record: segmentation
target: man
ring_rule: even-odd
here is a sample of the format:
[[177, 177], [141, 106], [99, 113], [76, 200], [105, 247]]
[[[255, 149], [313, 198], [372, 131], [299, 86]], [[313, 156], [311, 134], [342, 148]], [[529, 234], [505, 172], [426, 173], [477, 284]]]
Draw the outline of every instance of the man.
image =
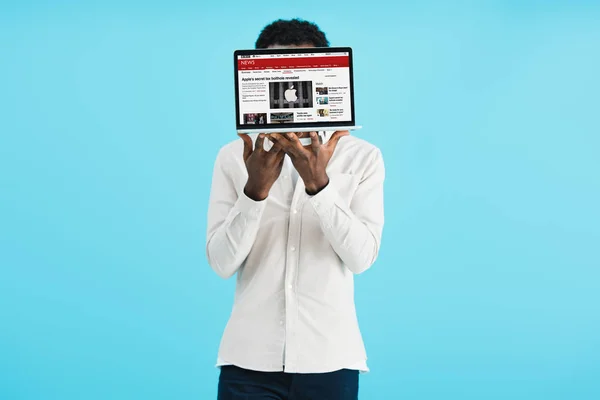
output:
[[[383, 207], [384, 164], [378, 148], [345, 132], [334, 133], [321, 141], [316, 133], [289, 133], [252, 136], [240, 135], [241, 139], [227, 144], [219, 151], [215, 164], [208, 212], [207, 255], [210, 265], [219, 276], [228, 278], [237, 273], [235, 303], [221, 342], [217, 366], [221, 367], [218, 390], [218, 400], [264, 399], [281, 400], [356, 400], [358, 395], [358, 373], [367, 371], [366, 354], [355, 312], [353, 275], [361, 273], [373, 264], [378, 254], [384, 220]], [[264, 28], [255, 44], [257, 48], [304, 47], [325, 47], [329, 45], [324, 33], [314, 24], [299, 20], [279, 20]], [[312, 137], [312, 144], [304, 147], [297, 138]]]

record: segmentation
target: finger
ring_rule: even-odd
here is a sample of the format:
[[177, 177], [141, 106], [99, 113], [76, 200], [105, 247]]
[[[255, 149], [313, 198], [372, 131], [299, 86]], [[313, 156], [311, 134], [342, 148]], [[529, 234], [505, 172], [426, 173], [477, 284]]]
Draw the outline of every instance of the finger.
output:
[[279, 149], [285, 152], [289, 152], [292, 146], [291, 142], [284, 135], [277, 133], [272, 133], [269, 137], [275, 144], [273, 145], [277, 145], [281, 148]]
[[295, 144], [296, 142], [300, 143], [298, 136], [298, 133], [289, 132], [285, 134], [285, 138], [291, 142]]
[[243, 158], [245, 162], [251, 154], [252, 152], [252, 139], [246, 134], [238, 134], [238, 135], [243, 141], [244, 146], [243, 153]]
[[264, 140], [266, 135], [262, 133], [258, 135], [258, 136], [255, 143], [255, 147], [254, 150], [260, 151], [264, 151]]
[[282, 165], [283, 164], [286, 153], [283, 151], [281, 151], [275, 155], [275, 157], [278, 163], [278, 165]]
[[349, 135], [349, 131], [335, 131], [329, 140], [327, 144], [327, 146], [333, 150], [337, 145], [339, 141], [342, 137], [347, 136]]
[[299, 155], [306, 152], [306, 150], [300, 141], [297, 134], [289, 132], [285, 135], [290, 144], [289, 151], [291, 154], [295, 155]]
[[311, 148], [313, 152], [317, 152], [319, 149], [321, 145], [320, 139], [317, 133], [318, 132], [310, 132], [309, 135], [311, 139]]
[[[275, 166], [279, 169], [283, 163], [286, 153], [283, 149], [281, 145], [277, 143], [277, 139], [273, 139], [274, 143], [273, 147], [270, 149], [268, 153], [270, 154]], [[281, 138], [278, 140], [286, 140]], [[269, 135], [270, 140], [272, 135]]]
[[269, 135], [268, 139], [272, 141], [273, 145], [272, 146], [268, 152], [271, 153], [277, 153], [281, 151], [282, 150], [282, 146], [277, 142], [273, 139], [270, 137], [273, 135]]

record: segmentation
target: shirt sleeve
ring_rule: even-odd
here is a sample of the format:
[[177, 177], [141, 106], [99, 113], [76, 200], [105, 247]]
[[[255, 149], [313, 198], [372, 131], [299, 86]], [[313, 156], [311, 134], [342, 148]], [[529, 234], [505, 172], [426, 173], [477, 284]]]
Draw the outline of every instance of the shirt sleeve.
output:
[[226, 160], [221, 151], [217, 157], [213, 173], [207, 219], [207, 233], [206, 254], [211, 268], [221, 277], [226, 279], [234, 275], [247, 257], [255, 241], [259, 229], [260, 221], [266, 205], [266, 199], [262, 201], [255, 201], [246, 196], [242, 189], [239, 194], [226, 166]]
[[379, 251], [384, 221], [383, 186], [385, 175], [385, 170], [382, 156], [380, 151], [376, 149], [348, 207], [336, 189], [335, 177], [330, 177], [330, 182], [325, 188], [308, 200], [314, 209], [319, 218], [321, 227], [331, 246], [346, 266], [355, 274], [360, 274], [369, 268], [375, 261]]

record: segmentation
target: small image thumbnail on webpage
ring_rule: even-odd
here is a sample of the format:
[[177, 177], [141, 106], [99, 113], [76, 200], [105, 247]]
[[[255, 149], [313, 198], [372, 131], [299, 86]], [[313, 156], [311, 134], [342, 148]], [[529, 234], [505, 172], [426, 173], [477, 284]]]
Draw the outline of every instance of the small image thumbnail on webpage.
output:
[[267, 114], [265, 113], [247, 113], [243, 115], [243, 118], [244, 124], [266, 124], [267, 122]]
[[316, 87], [316, 91], [317, 95], [321, 95], [320, 96], [324, 95], [328, 95], [328, 88], [326, 87]]
[[292, 112], [275, 112], [277, 113], [270, 113], [271, 123], [289, 123], [294, 122], [294, 113]]
[[327, 109], [316, 109], [318, 117], [328, 117], [329, 115], [329, 110]]
[[316, 100], [317, 104], [320, 105], [327, 105], [328, 103], [328, 97], [317, 97]]
[[269, 88], [270, 108], [273, 109], [296, 108], [313, 108], [313, 100], [312, 81], [294, 81], [292, 82], [269, 82]]

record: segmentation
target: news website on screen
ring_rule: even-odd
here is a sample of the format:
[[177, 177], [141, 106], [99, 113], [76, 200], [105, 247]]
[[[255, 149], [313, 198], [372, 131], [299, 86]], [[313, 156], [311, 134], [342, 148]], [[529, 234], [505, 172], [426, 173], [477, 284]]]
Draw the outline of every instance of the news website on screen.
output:
[[349, 58], [348, 52], [316, 53], [307, 52], [296, 54], [280, 54], [238, 55], [239, 117], [241, 125], [262, 124], [332, 122], [351, 121], [351, 104]]

